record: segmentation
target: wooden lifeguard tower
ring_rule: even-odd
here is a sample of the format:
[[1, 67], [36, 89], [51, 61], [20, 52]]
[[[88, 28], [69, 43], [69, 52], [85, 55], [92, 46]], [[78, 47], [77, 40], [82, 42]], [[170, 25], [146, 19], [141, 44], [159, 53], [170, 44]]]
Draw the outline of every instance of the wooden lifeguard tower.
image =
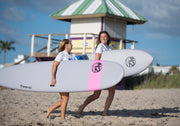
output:
[[[129, 43], [131, 44], [131, 49], [134, 49], [134, 46], [137, 41], [131, 40], [126, 39], [126, 29], [127, 25], [136, 24], [144, 24], [147, 20], [126, 6], [121, 3], [117, 0], [78, 0], [72, 4], [52, 14], [51, 16], [53, 19], [71, 22], [70, 33], [60, 34], [34, 34], [29, 36], [32, 36], [31, 45], [31, 52], [30, 56], [39, 59], [43, 60], [47, 59], [51, 60], [58, 54], [57, 49], [61, 40], [53, 38], [51, 37], [56, 36], [65, 36], [63, 37], [71, 39], [73, 46], [72, 52], [76, 54], [80, 54], [91, 53], [95, 51], [95, 44], [99, 32], [105, 30], [110, 34], [111, 38], [111, 45], [113, 49], [126, 49], [126, 44]], [[34, 51], [34, 45], [36, 36], [37, 38], [47, 39], [47, 46], [37, 51]], [[53, 44], [57, 44], [53, 50]], [[47, 50], [43, 53], [42, 50]], [[51, 42], [55, 40], [57, 42]]]

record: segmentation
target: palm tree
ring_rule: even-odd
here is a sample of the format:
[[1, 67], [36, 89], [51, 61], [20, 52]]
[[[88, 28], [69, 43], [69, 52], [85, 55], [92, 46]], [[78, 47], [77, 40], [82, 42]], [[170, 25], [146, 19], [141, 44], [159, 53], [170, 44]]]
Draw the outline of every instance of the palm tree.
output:
[[11, 46], [13, 45], [12, 44], [16, 43], [13, 41], [8, 42], [10, 41], [4, 41], [0, 40], [0, 54], [2, 50], [4, 53], [4, 59], [3, 64], [5, 64], [6, 58], [6, 54], [7, 50], [14, 50], [15, 52], [15, 48]]

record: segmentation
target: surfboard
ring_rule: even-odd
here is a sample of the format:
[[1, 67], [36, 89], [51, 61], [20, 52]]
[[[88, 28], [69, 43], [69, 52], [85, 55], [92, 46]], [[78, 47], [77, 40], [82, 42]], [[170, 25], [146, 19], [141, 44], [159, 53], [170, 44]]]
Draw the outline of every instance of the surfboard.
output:
[[105, 89], [110, 87], [116, 84], [122, 79], [124, 74], [124, 70], [120, 64], [114, 62], [99, 60], [78, 60], [76, 61], [65, 61], [61, 62], [57, 68], [56, 77], [56, 84], [54, 87], [50, 87], [52, 75], [52, 69], [53, 61], [44, 62], [30, 63], [25, 64], [21, 65], [16, 65], [0, 69], [0, 85], [5, 87], [22, 90], [28, 91], [49, 92], [70, 92], [91, 91]]
[[[125, 73], [124, 72], [124, 77], [135, 75], [141, 72], [151, 65], [152, 61], [153, 61], [153, 57], [149, 54], [146, 52], [140, 50], [124, 49], [120, 49], [122, 50], [117, 50], [107, 51], [102, 53], [101, 60], [104, 60], [116, 62], [120, 64], [121, 64], [124, 69]], [[86, 60], [94, 60], [95, 58], [95, 53], [90, 53], [92, 54], [88, 54], [82, 55], [82, 58]]]

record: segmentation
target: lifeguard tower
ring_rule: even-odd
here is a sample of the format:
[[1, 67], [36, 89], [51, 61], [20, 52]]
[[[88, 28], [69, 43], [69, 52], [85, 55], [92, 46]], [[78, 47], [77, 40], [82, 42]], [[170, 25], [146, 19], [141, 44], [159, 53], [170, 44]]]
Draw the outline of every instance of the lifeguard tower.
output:
[[[126, 29], [127, 25], [138, 24], [144, 24], [147, 20], [126, 6], [121, 3], [117, 0], [78, 0], [72, 4], [52, 14], [51, 17], [56, 20], [60, 20], [64, 21], [71, 22], [70, 33], [58, 34], [36, 34], [28, 35], [32, 37], [31, 44], [31, 52], [30, 56], [35, 57], [40, 60], [50, 60], [54, 58], [58, 53], [57, 49], [61, 40], [53, 38], [53, 36], [64, 36], [64, 38], [68, 38], [72, 40], [73, 46], [72, 52], [76, 54], [83, 54], [95, 52], [95, 48], [97, 37], [99, 32], [105, 30], [110, 34], [111, 38], [111, 44], [110, 46], [114, 49], [126, 49], [126, 44], [129, 43], [131, 44], [131, 49], [134, 49], [134, 45], [138, 42], [133, 40], [128, 40], [126, 37]], [[34, 51], [34, 45], [36, 37], [48, 40], [47, 41], [47, 44], [48, 45], [37, 51]], [[55, 48], [53, 48], [53, 44], [56, 44]]]

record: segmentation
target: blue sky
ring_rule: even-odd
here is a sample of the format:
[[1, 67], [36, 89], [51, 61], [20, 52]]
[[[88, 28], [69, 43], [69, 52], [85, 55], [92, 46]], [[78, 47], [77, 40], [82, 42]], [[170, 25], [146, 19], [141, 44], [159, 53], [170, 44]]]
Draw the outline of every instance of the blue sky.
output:
[[[143, 50], [151, 54], [154, 58], [154, 63], [158, 63], [161, 65], [180, 65], [180, 26], [179, 22], [180, 18], [180, 0], [163, 0], [159, 1], [155, 0], [118, 0], [148, 20], [148, 22], [142, 25], [129, 25], [127, 28], [127, 39], [140, 41], [135, 46], [136, 49]], [[61, 21], [53, 20], [49, 15], [65, 7], [76, 0], [40, 0], [36, 1], [30, 0], [0, 0], [0, 40], [16, 41], [14, 45], [17, 51], [8, 51], [6, 55], [6, 64], [14, 61], [18, 54], [22, 54], [29, 55], [30, 51], [31, 37], [28, 36], [28, 34], [37, 34], [60, 33], [69, 33], [70, 29], [70, 23]], [[3, 51], [0, 55], [0, 64], [4, 63], [3, 62]]]

